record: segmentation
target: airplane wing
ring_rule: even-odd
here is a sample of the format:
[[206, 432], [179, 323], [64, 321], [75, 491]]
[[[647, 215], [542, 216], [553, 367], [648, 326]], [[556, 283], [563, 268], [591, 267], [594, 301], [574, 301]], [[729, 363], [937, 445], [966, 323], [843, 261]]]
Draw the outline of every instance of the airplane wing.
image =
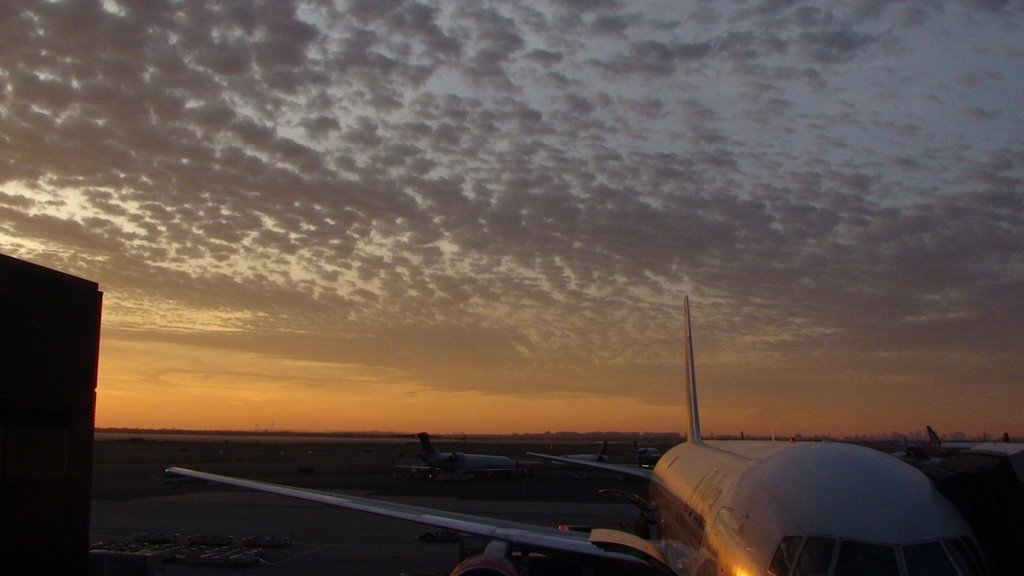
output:
[[240, 487], [413, 522], [483, 537], [503, 542], [525, 552], [539, 552], [548, 555], [609, 565], [616, 565], [643, 572], [644, 568], [665, 572], [668, 567], [655, 565], [653, 560], [643, 560], [629, 554], [605, 550], [590, 542], [589, 534], [483, 517], [341, 494], [221, 475], [177, 467], [168, 467], [167, 472], [223, 484]]
[[584, 467], [613, 472], [627, 476], [641, 479], [650, 480], [652, 476], [652, 470], [636, 466], [580, 460], [558, 456], [532, 452], [527, 452], [528, 455], [534, 456], [557, 462], [579, 467]]

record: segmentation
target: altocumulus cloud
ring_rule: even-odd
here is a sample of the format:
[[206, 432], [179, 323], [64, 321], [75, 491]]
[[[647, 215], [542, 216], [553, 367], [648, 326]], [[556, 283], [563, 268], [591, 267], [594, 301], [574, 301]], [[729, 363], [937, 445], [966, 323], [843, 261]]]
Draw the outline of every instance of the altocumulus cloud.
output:
[[[691, 293], [701, 308], [700, 325], [708, 351], [742, 348], [765, 357], [843, 356], [928, 372], [929, 359], [969, 351], [994, 387], [1020, 385], [1024, 307], [1024, 117], [1024, 52], [1020, 49], [1024, 12], [1016, 2], [737, 2], [733, 3], [309, 1], [181, 2], [104, 1], [0, 3], [0, 249], [102, 281], [108, 296], [108, 332], [324, 360], [394, 366], [430, 385], [496, 390], [511, 386], [652, 397], [675, 384], [681, 294]], [[196, 330], [169, 329], [159, 303], [194, 311]]]

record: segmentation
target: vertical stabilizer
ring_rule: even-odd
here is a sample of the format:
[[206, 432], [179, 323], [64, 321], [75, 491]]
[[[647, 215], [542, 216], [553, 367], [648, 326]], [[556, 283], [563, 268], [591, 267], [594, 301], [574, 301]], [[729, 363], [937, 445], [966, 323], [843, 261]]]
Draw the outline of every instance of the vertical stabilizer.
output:
[[697, 400], [696, 381], [690, 316], [688, 296], [684, 296], [685, 347], [685, 355], [687, 390], [687, 408], [688, 420], [687, 437], [689, 442], [703, 444], [701, 433]]
[[432, 455], [437, 454], [437, 452], [432, 445], [428, 433], [422, 432], [416, 435], [420, 441], [422, 449], [424, 455]]

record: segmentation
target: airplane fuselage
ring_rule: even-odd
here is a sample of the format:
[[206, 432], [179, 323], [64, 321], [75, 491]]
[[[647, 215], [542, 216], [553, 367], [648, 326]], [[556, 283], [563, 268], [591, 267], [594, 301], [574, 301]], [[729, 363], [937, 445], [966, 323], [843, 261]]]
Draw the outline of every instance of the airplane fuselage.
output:
[[428, 433], [422, 432], [417, 435], [421, 444], [422, 451], [421, 457], [425, 463], [439, 470], [470, 478], [484, 475], [508, 473], [516, 470], [516, 464], [511, 458], [499, 455], [471, 454], [460, 452], [439, 452], [433, 446]]
[[893, 575], [907, 574], [901, 571], [903, 546], [948, 542], [947, 547], [960, 546], [966, 539], [973, 547], [972, 532], [956, 508], [918, 470], [883, 453], [855, 445], [836, 443], [735, 442], [683, 443], [664, 454], [654, 471], [649, 491], [657, 512], [657, 542], [667, 565], [678, 574], [787, 574], [802, 546], [822, 548], [826, 555], [820, 574], [831, 574], [841, 565], [856, 574], [877, 573], [855, 564], [854, 553], [865, 550], [878, 554], [898, 570]]
[[515, 470], [515, 464], [512, 459], [504, 456], [495, 455], [467, 454], [459, 452], [440, 452], [432, 454], [424, 454], [422, 457], [425, 462], [440, 469], [448, 471], [458, 471], [464, 473], [510, 471]]

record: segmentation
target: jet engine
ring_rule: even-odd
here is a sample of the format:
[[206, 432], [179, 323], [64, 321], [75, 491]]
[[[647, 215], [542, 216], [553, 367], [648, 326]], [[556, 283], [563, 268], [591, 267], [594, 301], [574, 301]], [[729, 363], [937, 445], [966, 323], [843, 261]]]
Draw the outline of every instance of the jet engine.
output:
[[466, 559], [453, 569], [449, 576], [518, 576], [519, 572], [510, 560], [504, 557], [484, 553]]
[[509, 558], [509, 547], [507, 542], [500, 540], [491, 540], [487, 544], [482, 553], [468, 557], [454, 568], [449, 576], [519, 576], [520, 572]]

